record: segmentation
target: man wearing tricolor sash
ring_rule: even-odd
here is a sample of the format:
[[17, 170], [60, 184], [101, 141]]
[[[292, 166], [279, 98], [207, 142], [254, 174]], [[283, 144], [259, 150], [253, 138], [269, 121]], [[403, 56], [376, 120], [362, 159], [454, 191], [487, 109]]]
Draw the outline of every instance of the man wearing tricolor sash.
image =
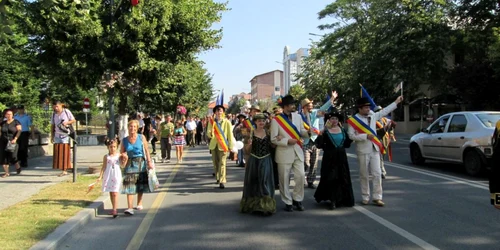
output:
[[302, 100], [301, 104], [302, 108], [302, 114], [301, 114], [304, 126], [305, 129], [310, 131], [311, 136], [307, 139], [304, 139], [304, 144], [303, 148], [304, 154], [304, 165], [305, 173], [307, 173], [307, 184], [309, 188], [313, 189], [317, 188], [315, 187], [314, 182], [316, 178], [317, 164], [318, 160], [319, 152], [316, 147], [315, 142], [320, 132], [319, 127], [319, 121], [321, 116], [322, 118], [327, 110], [332, 107], [337, 96], [336, 90], [334, 91], [331, 98], [321, 106], [319, 110], [313, 110], [313, 102], [307, 98]]
[[371, 173], [373, 177], [373, 203], [378, 206], [383, 206], [385, 205], [382, 199], [382, 192], [381, 175], [380, 160], [381, 152], [385, 151], [382, 143], [378, 138], [376, 134], [376, 122], [381, 118], [386, 116], [398, 107], [397, 106], [403, 99], [402, 95], [396, 99], [396, 101], [379, 112], [370, 112], [370, 103], [369, 99], [365, 97], [358, 99], [357, 103], [358, 113], [348, 119], [349, 126], [348, 131], [349, 137], [356, 142], [357, 154], [362, 197], [362, 203], [365, 205], [369, 203], [370, 198], [369, 177], [369, 173]]
[[[278, 104], [283, 108], [283, 113], [275, 117], [271, 122], [271, 142], [276, 145], [275, 161], [277, 162], [279, 175], [280, 189], [281, 196], [283, 201], [286, 205], [285, 210], [289, 212], [293, 212], [293, 206], [300, 211], [304, 210], [302, 203], [304, 195], [304, 182], [305, 178], [304, 171], [304, 156], [302, 148], [303, 144], [303, 138], [309, 138], [308, 131], [304, 128], [301, 116], [295, 112], [295, 102], [291, 94], [279, 99]], [[290, 178], [290, 174], [293, 170], [295, 186], [292, 195], [289, 190]]]
[[233, 143], [233, 134], [231, 130], [231, 122], [225, 118], [223, 114], [225, 109], [222, 105], [218, 105], [213, 108], [214, 117], [209, 122], [207, 126], [207, 137], [210, 139], [209, 148], [211, 152], [215, 176], [218, 184], [221, 189], [225, 188], [226, 178], [226, 161], [231, 149], [233, 148], [232, 141]]

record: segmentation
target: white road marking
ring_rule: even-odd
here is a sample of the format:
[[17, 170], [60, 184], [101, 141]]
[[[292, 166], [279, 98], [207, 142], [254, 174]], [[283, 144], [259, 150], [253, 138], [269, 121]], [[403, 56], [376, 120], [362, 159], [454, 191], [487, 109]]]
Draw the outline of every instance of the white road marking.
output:
[[355, 209], [389, 229], [403, 237], [414, 243], [420, 247], [427, 250], [433, 250], [440, 249], [414, 235], [403, 229], [388, 221], [377, 215], [362, 207], [356, 205], [354, 208]]
[[[469, 186], [485, 190], [489, 190], [489, 189], [488, 185], [473, 181], [457, 177], [453, 177], [448, 175], [436, 173], [430, 171], [419, 169], [413, 168], [405, 165], [394, 163], [388, 162], [384, 162], [385, 165], [389, 166], [408, 171], [417, 173], [442, 179]], [[356, 154], [352, 154], [348, 153], [347, 156], [353, 158], [357, 158]]]

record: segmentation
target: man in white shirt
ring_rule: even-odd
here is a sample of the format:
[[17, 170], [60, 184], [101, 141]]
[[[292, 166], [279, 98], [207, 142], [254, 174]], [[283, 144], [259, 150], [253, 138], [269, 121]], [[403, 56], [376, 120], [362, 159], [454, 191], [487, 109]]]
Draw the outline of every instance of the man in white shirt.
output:
[[370, 199], [369, 176], [369, 171], [373, 176], [373, 203], [378, 206], [384, 206], [385, 204], [382, 200], [381, 167], [380, 169], [380, 157], [383, 146], [376, 136], [376, 121], [387, 115], [397, 108], [397, 106], [403, 99], [402, 95], [396, 99], [396, 101], [379, 112], [371, 113], [370, 106], [370, 102], [368, 98], [360, 98], [357, 102], [358, 113], [356, 114], [348, 120], [349, 125], [348, 132], [350, 139], [356, 142], [358, 163], [360, 168], [359, 172], [362, 197], [362, 204], [367, 205]]
[[189, 116], [187, 119], [186, 125], [187, 135], [187, 142], [188, 146], [193, 147], [195, 147], [195, 137], [197, 124], [196, 123], [192, 116]]

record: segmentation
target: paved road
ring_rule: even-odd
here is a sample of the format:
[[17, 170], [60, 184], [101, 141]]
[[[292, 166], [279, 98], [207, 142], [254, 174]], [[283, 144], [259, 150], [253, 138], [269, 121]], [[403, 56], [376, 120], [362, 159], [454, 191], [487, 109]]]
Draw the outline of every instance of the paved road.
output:
[[[182, 165], [159, 164], [160, 178], [163, 184], [162, 192], [145, 195], [145, 209], [130, 217], [121, 216], [114, 220], [103, 214], [90, 222], [82, 230], [65, 241], [60, 249], [217, 249], [425, 249], [498, 249], [500, 234], [500, 212], [489, 205], [489, 195], [483, 178], [471, 179], [464, 175], [463, 171], [431, 165], [418, 168], [409, 165], [407, 145], [401, 141], [395, 148], [395, 162], [387, 164], [388, 179], [384, 181], [384, 199], [387, 207], [363, 206], [359, 204], [360, 198], [357, 166], [355, 155], [350, 154], [351, 172], [357, 205], [352, 208], [339, 208], [333, 211], [326, 210], [326, 205], [316, 203], [313, 198], [314, 190], [306, 189], [305, 207], [307, 211], [289, 213], [282, 210], [284, 206], [277, 193], [278, 211], [273, 217], [262, 217], [238, 213], [242, 190], [243, 169], [235, 167], [228, 168], [228, 183], [225, 190], [218, 189], [211, 175], [212, 171], [206, 146], [190, 150]], [[125, 197], [121, 197], [121, 207], [125, 206]]]

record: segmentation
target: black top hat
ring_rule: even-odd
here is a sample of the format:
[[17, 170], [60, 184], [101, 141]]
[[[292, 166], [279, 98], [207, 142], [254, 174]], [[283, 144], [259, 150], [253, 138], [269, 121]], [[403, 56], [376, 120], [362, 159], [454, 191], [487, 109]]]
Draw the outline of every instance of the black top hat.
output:
[[242, 118], [246, 118], [246, 115], [242, 114], [239, 114], [235, 117], [238, 119]]
[[364, 97], [360, 98], [359, 98], [356, 103], [356, 106], [359, 108], [366, 106], [371, 106], [370, 100], [368, 98]]
[[294, 100], [293, 96], [289, 95], [285, 95], [287, 96], [282, 97], [279, 99], [278, 100], [278, 105], [282, 107], [286, 106], [287, 105], [295, 104], [295, 100]]
[[216, 105], [213, 109], [213, 113], [214, 113], [220, 108], [222, 108], [223, 111], [225, 111], [225, 107], [222, 105]]
[[339, 121], [343, 121], [344, 118], [342, 114], [337, 112], [331, 112], [324, 115], [324, 123], [326, 124], [327, 121], [332, 117], [337, 117]]

